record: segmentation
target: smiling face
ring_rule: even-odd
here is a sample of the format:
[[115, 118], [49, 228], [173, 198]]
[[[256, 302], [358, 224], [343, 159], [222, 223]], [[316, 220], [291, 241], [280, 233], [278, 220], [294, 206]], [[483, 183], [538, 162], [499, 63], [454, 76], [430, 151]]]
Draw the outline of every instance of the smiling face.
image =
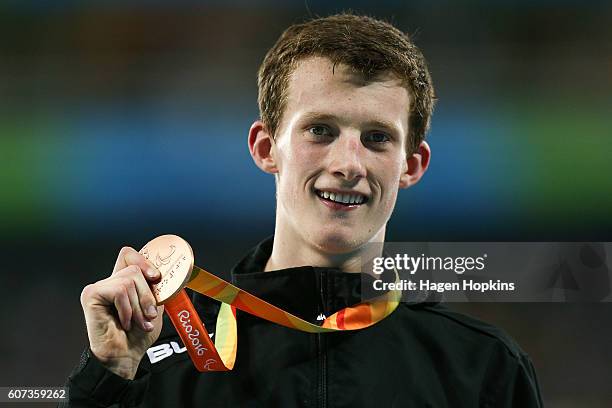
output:
[[281, 234], [288, 242], [304, 244], [329, 254], [338, 254], [353, 251], [370, 241], [383, 241], [386, 225], [394, 208], [399, 188], [408, 186], [418, 180], [410, 171], [406, 153], [410, 99], [409, 93], [395, 77], [388, 75], [366, 82], [344, 65], [335, 65], [327, 58], [313, 57], [301, 61], [289, 79], [288, 98], [274, 142], [270, 141], [269, 167], [259, 165], [267, 171], [276, 174], [277, 196], [277, 235]]

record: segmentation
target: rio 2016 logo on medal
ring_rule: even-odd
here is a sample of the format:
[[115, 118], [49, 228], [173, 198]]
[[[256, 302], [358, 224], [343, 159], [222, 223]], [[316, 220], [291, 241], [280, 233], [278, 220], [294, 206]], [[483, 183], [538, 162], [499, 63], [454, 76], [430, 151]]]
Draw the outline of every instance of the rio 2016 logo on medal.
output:
[[159, 282], [152, 285], [152, 291], [158, 305], [166, 303], [179, 293], [189, 280], [193, 268], [194, 258], [192, 249], [186, 241], [175, 235], [162, 235], [148, 242], [140, 251], [143, 256], [157, 267], [161, 273], [161, 278]]

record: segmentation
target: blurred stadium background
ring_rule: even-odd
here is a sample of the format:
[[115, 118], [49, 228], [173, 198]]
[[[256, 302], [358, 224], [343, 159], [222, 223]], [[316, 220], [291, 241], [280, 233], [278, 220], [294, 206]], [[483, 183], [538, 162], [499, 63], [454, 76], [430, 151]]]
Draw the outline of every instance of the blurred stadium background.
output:
[[[325, 15], [347, 9], [387, 19], [409, 33], [428, 59], [439, 99], [429, 139], [433, 151], [432, 166], [420, 184], [401, 193], [389, 230], [389, 241], [612, 241], [612, 3], [601, 1], [448, 1], [306, 2], [258, 1], [31, 1], [0, 2], [0, 244], [2, 256], [2, 323], [0, 385], [62, 385], [87, 341], [78, 297], [83, 286], [108, 275], [121, 245], [141, 246], [153, 237], [167, 232], [181, 235], [193, 245], [197, 264], [225, 277], [236, 259], [274, 229], [274, 180], [253, 166], [246, 145], [247, 130], [256, 116], [256, 70], [266, 51], [289, 24], [316, 15]], [[471, 304], [455, 306], [504, 327], [534, 359], [547, 407], [612, 407], [612, 307], [608, 304], [556, 304]]]

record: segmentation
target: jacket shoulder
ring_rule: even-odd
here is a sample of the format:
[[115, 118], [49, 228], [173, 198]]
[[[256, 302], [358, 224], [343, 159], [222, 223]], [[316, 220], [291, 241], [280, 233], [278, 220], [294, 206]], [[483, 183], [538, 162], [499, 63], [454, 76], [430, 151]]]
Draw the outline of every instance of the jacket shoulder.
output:
[[440, 303], [428, 303], [417, 305], [407, 305], [411, 310], [429, 321], [436, 321], [435, 327], [443, 326], [446, 335], [459, 334], [473, 338], [482, 342], [493, 342], [501, 344], [513, 357], [518, 358], [526, 355], [515, 340], [506, 332], [502, 329], [494, 325], [450, 308]]
[[[480, 400], [483, 407], [512, 407], [517, 406], [533, 408], [541, 408], [543, 403], [535, 369], [530, 358], [504, 330], [463, 313], [453, 310], [442, 304], [427, 303], [418, 305], [405, 305], [413, 313], [413, 322], [417, 322], [427, 334], [428, 341], [438, 341], [447, 346], [446, 350], [452, 354], [462, 367], [470, 367], [470, 378], [479, 378], [479, 385], [482, 389]], [[480, 377], [474, 369], [474, 359], [466, 356], [478, 355], [480, 359]]]

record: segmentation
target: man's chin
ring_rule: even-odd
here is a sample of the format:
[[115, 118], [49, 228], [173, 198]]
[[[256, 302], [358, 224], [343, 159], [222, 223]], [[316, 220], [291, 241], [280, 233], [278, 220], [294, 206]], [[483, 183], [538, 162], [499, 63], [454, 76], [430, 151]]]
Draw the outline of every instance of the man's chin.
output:
[[316, 246], [323, 252], [331, 254], [343, 254], [352, 252], [356, 250], [364, 244], [363, 240], [358, 238], [355, 234], [344, 234], [335, 232], [337, 233], [330, 233], [324, 234], [317, 239]]

